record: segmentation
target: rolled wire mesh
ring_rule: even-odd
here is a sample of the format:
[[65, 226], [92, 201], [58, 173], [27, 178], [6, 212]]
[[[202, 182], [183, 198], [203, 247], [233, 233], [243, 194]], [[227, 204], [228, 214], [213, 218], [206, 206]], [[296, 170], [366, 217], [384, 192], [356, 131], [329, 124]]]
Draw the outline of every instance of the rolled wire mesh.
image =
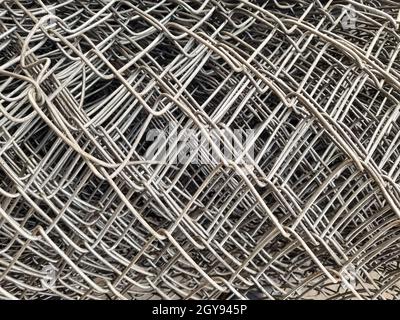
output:
[[[263, 1], [183, 0], [143, 1], [94, 0], [88, 1], [0, 0], [0, 298], [30, 299], [394, 299], [400, 297], [400, 187], [400, 123], [399, 4], [394, 1]], [[154, 146], [148, 132], [165, 132], [167, 128], [179, 137], [187, 129], [196, 136], [203, 136], [211, 149], [199, 145], [182, 162], [165, 152], [148, 153]], [[254, 130], [237, 157], [225, 157], [221, 149], [233, 149], [224, 137], [234, 131]], [[177, 146], [178, 153], [189, 144], [176, 142], [167, 135], [167, 141]]]

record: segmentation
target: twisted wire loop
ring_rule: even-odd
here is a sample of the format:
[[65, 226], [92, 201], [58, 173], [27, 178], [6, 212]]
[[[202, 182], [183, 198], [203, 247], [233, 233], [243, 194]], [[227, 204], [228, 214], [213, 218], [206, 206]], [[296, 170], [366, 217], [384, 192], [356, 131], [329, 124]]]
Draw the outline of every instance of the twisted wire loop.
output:
[[[92, 0], [88, 1], [0, 0], [0, 298], [10, 299], [400, 299], [400, 102], [400, 4], [396, 1], [227, 0], [168, 0], [154, 1]], [[218, 157], [209, 162], [193, 161], [193, 155], [178, 164], [166, 156], [146, 157], [152, 145], [147, 134], [169, 127], [179, 135], [187, 128], [209, 140]], [[243, 148], [240, 159], [227, 159], [219, 148], [231, 148], [223, 138], [225, 132], [253, 129], [249, 143], [255, 155], [247, 157], [249, 148]], [[195, 153], [207, 154], [211, 151], [200, 146]]]

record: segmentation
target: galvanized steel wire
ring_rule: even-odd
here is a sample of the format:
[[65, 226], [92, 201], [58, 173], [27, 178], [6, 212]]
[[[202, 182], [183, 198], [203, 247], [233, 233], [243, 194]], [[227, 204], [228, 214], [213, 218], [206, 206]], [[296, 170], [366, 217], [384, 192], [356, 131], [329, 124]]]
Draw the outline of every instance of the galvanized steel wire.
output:
[[[0, 299], [400, 299], [400, 58], [400, 5], [397, 1], [225, 0], [148, 0], [126, 1], [115, 0], [57, 1], [35, 0], [0, 0]], [[190, 128], [210, 139], [210, 129], [222, 132], [237, 129], [253, 129], [255, 133], [250, 142], [255, 151], [248, 170], [239, 162], [222, 156], [215, 161], [200, 164], [190, 160], [180, 164], [144, 157], [150, 145], [145, 136], [151, 130], [171, 126], [178, 132]], [[350, 11], [355, 27], [347, 28], [343, 23]]]

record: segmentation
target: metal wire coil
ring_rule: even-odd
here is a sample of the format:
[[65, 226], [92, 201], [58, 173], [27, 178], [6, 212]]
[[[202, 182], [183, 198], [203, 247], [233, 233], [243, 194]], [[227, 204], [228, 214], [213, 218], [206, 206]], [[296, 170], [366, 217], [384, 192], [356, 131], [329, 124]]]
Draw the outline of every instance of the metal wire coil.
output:
[[[394, 1], [322, 1], [178, 0], [146, 1], [90, 0], [84, 1], [0, 0], [0, 297], [4, 299], [240, 299], [395, 299], [400, 297], [400, 148], [399, 112], [400, 108], [400, 5]], [[186, 130], [205, 136], [218, 156], [209, 162], [193, 161], [194, 154], [177, 164], [167, 156], [148, 158], [150, 130], [164, 131], [168, 127], [178, 135]], [[232, 148], [222, 136], [228, 131], [253, 129], [254, 134], [246, 144], [254, 150], [251, 158], [245, 146], [239, 157], [247, 163], [227, 158], [217, 148]], [[195, 155], [209, 152], [200, 146]]]

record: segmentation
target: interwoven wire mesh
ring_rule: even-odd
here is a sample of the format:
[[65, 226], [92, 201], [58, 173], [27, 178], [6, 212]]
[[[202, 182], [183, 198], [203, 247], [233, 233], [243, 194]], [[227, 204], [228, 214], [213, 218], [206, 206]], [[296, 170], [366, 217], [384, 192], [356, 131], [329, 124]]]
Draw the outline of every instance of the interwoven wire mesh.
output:
[[[51, 1], [43, 0], [0, 0], [0, 297], [24, 299], [286, 299], [391, 299], [400, 298], [400, 58], [400, 4], [396, 1], [226, 0], [130, 0]], [[148, 132], [170, 128], [178, 135], [186, 129], [207, 138], [217, 155], [212, 161], [173, 161], [173, 157], [149, 157]], [[234, 130], [254, 130], [238, 158], [228, 159], [217, 147], [230, 148], [223, 135]], [[209, 153], [202, 146], [195, 153]]]

